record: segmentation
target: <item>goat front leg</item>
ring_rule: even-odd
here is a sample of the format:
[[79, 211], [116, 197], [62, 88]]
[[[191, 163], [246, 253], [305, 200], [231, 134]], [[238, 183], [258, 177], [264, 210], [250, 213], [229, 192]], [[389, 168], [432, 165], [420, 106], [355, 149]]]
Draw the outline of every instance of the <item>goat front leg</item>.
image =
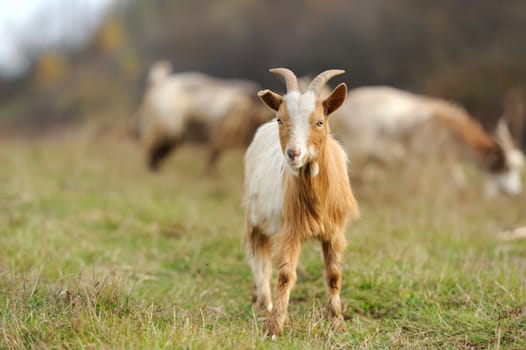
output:
[[341, 274], [341, 263], [342, 257], [346, 244], [343, 232], [338, 234], [331, 241], [322, 241], [322, 245], [325, 269], [325, 275], [329, 299], [327, 307], [331, 319], [331, 324], [333, 328], [343, 330], [345, 329], [345, 325], [340, 297], [341, 283], [342, 283]]
[[270, 286], [270, 280], [272, 271], [272, 267], [269, 238], [261, 232], [260, 228], [248, 225], [247, 232], [247, 243], [246, 241], [247, 256], [253, 273], [255, 286], [255, 301], [257, 313], [261, 316], [268, 316], [272, 308]]
[[297, 278], [296, 271], [301, 248], [301, 241], [292, 233], [285, 233], [280, 235], [275, 245], [276, 251], [275, 259], [279, 270], [273, 309], [269, 321], [267, 331], [268, 336], [274, 338], [282, 334], [285, 320], [287, 316], [287, 311], [289, 300], [291, 290], [295, 283]]

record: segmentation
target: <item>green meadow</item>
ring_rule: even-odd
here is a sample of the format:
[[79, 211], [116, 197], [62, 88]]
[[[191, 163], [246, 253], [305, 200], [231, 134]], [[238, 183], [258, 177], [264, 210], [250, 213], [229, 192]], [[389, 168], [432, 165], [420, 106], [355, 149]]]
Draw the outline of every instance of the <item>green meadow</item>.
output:
[[526, 240], [501, 240], [496, 233], [526, 224], [526, 197], [485, 199], [482, 195], [483, 180], [474, 169], [466, 168], [469, 186], [461, 190], [452, 186], [445, 171], [437, 164], [434, 169], [383, 172], [374, 168], [367, 177], [351, 167], [352, 184], [361, 209], [361, 218], [349, 226], [346, 233], [349, 244], [345, 255], [342, 293], [348, 330], [334, 333], [323, 313], [326, 300], [321, 251], [316, 241], [305, 244], [301, 255], [296, 286], [292, 292], [284, 336], [272, 342], [264, 334], [264, 321], [257, 318], [251, 306], [252, 277], [241, 242], [244, 223], [242, 152], [230, 152], [221, 159], [216, 173], [206, 174], [206, 150], [189, 146], [172, 155], [158, 174], [147, 171], [141, 150], [133, 140], [109, 133], [73, 130], [57, 136], [31, 139], [3, 138], [0, 142], [0, 349], [407, 349], [526, 349]]

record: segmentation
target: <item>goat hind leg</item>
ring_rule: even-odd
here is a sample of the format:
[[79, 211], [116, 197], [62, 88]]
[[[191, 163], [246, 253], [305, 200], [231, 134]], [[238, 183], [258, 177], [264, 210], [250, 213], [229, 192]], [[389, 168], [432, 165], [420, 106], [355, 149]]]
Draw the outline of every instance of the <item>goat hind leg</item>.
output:
[[325, 269], [325, 275], [329, 299], [327, 307], [329, 314], [332, 318], [331, 323], [333, 328], [342, 330], [345, 329], [345, 325], [340, 297], [341, 283], [342, 283], [341, 274], [341, 263], [343, 252], [345, 248], [345, 239], [343, 234], [337, 236], [338, 238], [328, 241], [323, 241], [322, 245]]

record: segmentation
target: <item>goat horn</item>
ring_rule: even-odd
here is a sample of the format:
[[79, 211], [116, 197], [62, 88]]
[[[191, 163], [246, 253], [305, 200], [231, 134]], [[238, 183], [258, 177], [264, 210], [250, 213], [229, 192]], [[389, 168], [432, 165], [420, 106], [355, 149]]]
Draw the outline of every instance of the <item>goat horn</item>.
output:
[[319, 95], [322, 88], [330, 79], [338, 75], [344, 74], [346, 72], [343, 70], [339, 70], [335, 69], [333, 70], [328, 70], [321, 73], [314, 78], [310, 84], [308, 88], [308, 90], [312, 91], [317, 95]]
[[287, 90], [287, 92], [299, 91], [299, 87], [298, 83], [297, 78], [294, 73], [290, 70], [286, 68], [274, 68], [269, 70], [271, 73], [282, 76], [284, 79], [286, 84]]

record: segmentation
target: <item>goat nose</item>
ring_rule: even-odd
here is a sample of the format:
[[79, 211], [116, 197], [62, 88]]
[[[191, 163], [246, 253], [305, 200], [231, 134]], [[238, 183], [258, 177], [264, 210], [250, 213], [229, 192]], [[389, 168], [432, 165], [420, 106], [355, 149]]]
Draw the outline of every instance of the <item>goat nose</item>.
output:
[[300, 153], [300, 151], [299, 147], [293, 147], [295, 148], [290, 148], [287, 150], [287, 154], [290, 159], [293, 160], [298, 157], [299, 157]]

